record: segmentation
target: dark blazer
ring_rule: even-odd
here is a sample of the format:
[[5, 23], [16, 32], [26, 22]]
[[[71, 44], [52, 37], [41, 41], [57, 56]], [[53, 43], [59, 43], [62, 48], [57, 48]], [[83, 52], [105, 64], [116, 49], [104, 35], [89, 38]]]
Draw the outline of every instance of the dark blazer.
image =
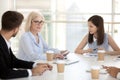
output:
[[[10, 50], [12, 49], [8, 49], [7, 45], [4, 39], [1, 35], [0, 33], [0, 78], [3, 79], [9, 79], [14, 78], [27, 77], [28, 75], [28, 73], [26, 69], [31, 69], [34, 62], [29, 62], [17, 59], [14, 55], [12, 51]], [[23, 68], [25, 69], [20, 69]], [[15, 69], [16, 68], [18, 69]]]

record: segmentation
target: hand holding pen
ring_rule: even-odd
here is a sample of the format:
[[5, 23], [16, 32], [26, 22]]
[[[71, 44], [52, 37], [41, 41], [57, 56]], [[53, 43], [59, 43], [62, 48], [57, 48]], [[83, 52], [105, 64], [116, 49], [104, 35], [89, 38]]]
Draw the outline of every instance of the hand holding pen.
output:
[[67, 56], [69, 53], [69, 51], [67, 50], [63, 50], [65, 51], [61, 51], [61, 53], [63, 56]]
[[59, 54], [55, 54], [55, 58], [58, 59], [65, 59], [69, 52], [68, 50], [63, 50], [65, 51], [61, 51]]
[[92, 53], [93, 51], [94, 50], [90, 48], [86, 50], [85, 49], [83, 53]]

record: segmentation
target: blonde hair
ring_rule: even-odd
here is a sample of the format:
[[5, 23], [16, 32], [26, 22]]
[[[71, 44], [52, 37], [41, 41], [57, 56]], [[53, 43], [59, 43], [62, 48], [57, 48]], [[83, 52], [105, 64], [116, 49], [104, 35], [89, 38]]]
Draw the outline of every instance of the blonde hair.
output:
[[45, 20], [44, 16], [39, 12], [31, 12], [28, 16], [25, 27], [25, 32], [31, 31], [30, 30], [32, 20], [39, 16], [43, 18], [43, 20]]

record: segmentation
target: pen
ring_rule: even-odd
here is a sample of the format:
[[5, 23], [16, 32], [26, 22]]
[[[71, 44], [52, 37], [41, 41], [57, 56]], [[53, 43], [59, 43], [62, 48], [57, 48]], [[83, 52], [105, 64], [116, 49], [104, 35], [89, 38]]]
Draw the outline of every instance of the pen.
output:
[[73, 61], [75, 62], [67, 63], [65, 64], [68, 65], [74, 64], [80, 62], [78, 61]]
[[95, 48], [93, 49], [94, 51], [98, 49], [99, 48]]

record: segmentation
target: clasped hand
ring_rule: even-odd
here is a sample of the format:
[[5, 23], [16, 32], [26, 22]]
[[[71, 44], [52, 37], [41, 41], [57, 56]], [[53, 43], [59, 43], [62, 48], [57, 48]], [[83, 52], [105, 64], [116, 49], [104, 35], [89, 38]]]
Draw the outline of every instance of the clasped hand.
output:
[[47, 70], [52, 70], [52, 66], [46, 63], [37, 63], [36, 67], [35, 67], [31, 70], [32, 72], [33, 77], [34, 76], [41, 75]]
[[116, 67], [108, 66], [110, 67], [106, 66], [103, 66], [104, 70], [105, 68], [106, 70], [109, 74], [111, 76], [115, 78], [117, 77], [118, 72], [120, 72], [120, 69]]

